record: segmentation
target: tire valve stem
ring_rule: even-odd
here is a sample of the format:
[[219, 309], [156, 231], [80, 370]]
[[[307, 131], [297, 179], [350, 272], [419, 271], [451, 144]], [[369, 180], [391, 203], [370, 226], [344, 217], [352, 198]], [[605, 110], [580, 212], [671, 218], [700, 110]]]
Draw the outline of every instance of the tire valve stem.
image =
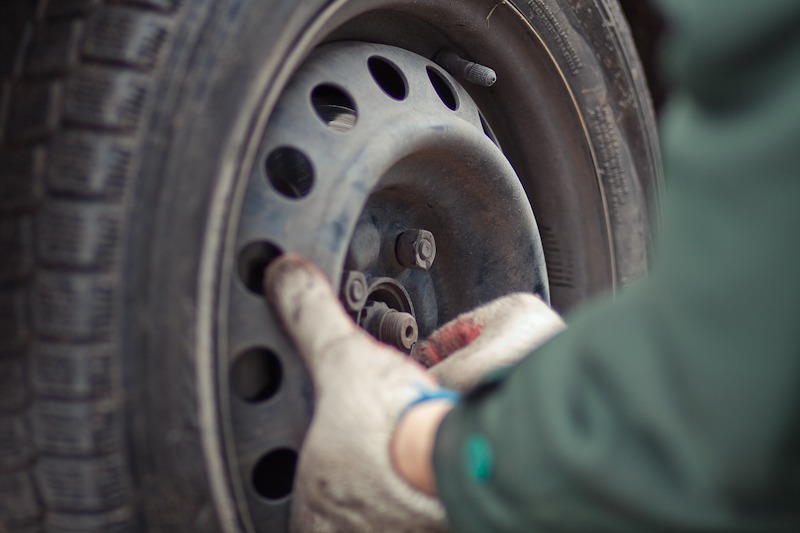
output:
[[471, 83], [485, 87], [490, 87], [496, 82], [497, 76], [494, 70], [488, 67], [462, 58], [452, 51], [445, 49], [436, 54], [434, 61], [448, 71], [451, 75], [462, 78]]

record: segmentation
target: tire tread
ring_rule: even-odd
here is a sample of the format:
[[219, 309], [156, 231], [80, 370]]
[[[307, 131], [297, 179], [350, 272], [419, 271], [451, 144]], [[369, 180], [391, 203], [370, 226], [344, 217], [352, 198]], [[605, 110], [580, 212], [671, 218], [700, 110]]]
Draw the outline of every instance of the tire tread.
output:
[[146, 107], [180, 7], [179, 0], [70, 0], [48, 1], [9, 0], [0, 23], [0, 229], [0, 437], [0, 531], [129, 532], [137, 523], [124, 429], [120, 361], [114, 356], [121, 341], [117, 327], [122, 300], [121, 261], [126, 194], [129, 190]]

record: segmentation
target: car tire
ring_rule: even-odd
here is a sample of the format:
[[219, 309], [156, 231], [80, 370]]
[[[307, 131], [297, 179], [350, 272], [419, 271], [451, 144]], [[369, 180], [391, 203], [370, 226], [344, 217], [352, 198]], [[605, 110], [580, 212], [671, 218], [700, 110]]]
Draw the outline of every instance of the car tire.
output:
[[[237, 268], [236, 238], [248, 176], [258, 162], [259, 144], [280, 95], [309, 53], [321, 43], [344, 40], [382, 42], [429, 58], [444, 43], [496, 69], [499, 83], [493, 88], [469, 88], [529, 195], [541, 234], [553, 306], [566, 312], [598, 293], [620, 288], [647, 272], [651, 226], [661, 169], [652, 107], [627, 24], [615, 0], [470, 2], [234, 0], [80, 0], [43, 2], [11, 1], [0, 23], [0, 353], [0, 531], [285, 531], [294, 463], [314, 394], [290, 352], [279, 354], [284, 375], [296, 372], [296, 400], [283, 410], [300, 425], [291, 428], [295, 446], [264, 475], [280, 480], [279, 497], [265, 499], [252, 489], [262, 448], [238, 446], [229, 382], [227, 287]], [[249, 423], [278, 434], [264, 411], [254, 412]]]

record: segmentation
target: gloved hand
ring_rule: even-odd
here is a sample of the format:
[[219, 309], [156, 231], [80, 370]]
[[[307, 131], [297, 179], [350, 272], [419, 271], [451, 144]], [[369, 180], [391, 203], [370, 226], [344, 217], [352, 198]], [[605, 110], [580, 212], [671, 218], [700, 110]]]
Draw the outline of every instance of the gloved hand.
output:
[[403, 410], [427, 391], [440, 392], [440, 386], [420, 365], [392, 348], [380, 343], [356, 326], [342, 308], [326, 279], [308, 260], [293, 254], [286, 254], [272, 263], [265, 274], [266, 293], [284, 327], [307, 364], [314, 382], [317, 402], [313, 419], [301, 451], [295, 481], [291, 520], [292, 530], [296, 532], [361, 532], [388, 531], [429, 532], [445, 530], [444, 510], [438, 499], [415, 489], [398, 476], [393, 467], [390, 455], [391, 437]]
[[463, 314], [438, 329], [424, 341], [416, 344], [410, 356], [431, 368], [431, 372], [442, 385], [460, 392], [470, 389], [482, 378], [491, 372], [512, 365], [565, 328], [563, 319], [534, 294], [516, 293], [495, 300], [472, 311]]

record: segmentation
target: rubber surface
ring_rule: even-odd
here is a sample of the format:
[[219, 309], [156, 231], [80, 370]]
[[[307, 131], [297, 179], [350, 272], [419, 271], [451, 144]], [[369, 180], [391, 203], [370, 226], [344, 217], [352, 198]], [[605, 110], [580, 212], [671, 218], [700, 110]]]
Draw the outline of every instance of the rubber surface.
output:
[[0, 67], [2, 78], [2, 138], [0, 196], [0, 463], [0, 529], [66, 531], [128, 531], [133, 529], [133, 483], [123, 423], [123, 395], [119, 354], [123, 231], [136, 156], [135, 147], [155, 66], [164, 50], [177, 6], [175, 1], [141, 0], [103, 5], [93, 0], [51, 2], [13, 1], [4, 5]]

